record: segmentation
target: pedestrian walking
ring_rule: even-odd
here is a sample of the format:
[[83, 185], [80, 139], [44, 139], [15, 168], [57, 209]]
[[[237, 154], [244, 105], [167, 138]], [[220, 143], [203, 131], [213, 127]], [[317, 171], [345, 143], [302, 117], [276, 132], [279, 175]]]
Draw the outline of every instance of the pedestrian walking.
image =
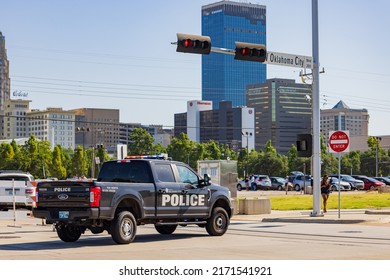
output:
[[327, 211], [327, 203], [331, 189], [331, 185], [328, 178], [328, 175], [325, 174], [323, 177], [323, 179], [321, 181], [321, 195], [323, 199], [323, 212], [326, 213]]

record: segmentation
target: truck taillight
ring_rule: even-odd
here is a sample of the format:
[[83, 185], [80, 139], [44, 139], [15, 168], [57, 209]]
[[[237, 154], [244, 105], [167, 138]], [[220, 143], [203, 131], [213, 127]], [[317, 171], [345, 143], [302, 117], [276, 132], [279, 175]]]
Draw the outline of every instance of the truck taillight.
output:
[[99, 207], [100, 205], [101, 192], [101, 188], [99, 187], [91, 187], [90, 190], [90, 207]]

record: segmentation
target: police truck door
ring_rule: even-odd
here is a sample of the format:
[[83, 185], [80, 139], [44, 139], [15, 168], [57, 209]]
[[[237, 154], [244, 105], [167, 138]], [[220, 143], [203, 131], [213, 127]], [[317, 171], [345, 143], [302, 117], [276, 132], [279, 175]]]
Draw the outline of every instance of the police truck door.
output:
[[[175, 164], [167, 162], [162, 162], [160, 163], [155, 163], [155, 168], [157, 180], [156, 179], [157, 195], [157, 204], [156, 206], [157, 216], [163, 218], [181, 218], [184, 216], [191, 216], [191, 213], [197, 213], [198, 218], [200, 213], [207, 215], [208, 203], [208, 190], [206, 189], [197, 188], [198, 178], [196, 174], [188, 168], [186, 169], [191, 172], [189, 177], [181, 176], [179, 175], [184, 173], [182, 167], [177, 168]], [[190, 181], [187, 180], [191, 177], [194, 182], [196, 179], [196, 185], [192, 185]], [[177, 170], [181, 170], [181, 173]]]

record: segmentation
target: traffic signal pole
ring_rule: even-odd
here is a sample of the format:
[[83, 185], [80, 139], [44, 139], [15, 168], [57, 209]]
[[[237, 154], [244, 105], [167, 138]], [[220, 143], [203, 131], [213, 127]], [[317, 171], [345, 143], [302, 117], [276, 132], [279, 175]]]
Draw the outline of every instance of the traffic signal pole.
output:
[[320, 189], [321, 173], [321, 157], [320, 140], [320, 108], [319, 85], [319, 47], [318, 24], [318, 0], [312, 0], [312, 58], [313, 56], [312, 71], [313, 78], [312, 87], [312, 104], [313, 140], [313, 150], [312, 161], [313, 167], [312, 171], [313, 175], [313, 208], [311, 216], [322, 216], [321, 209], [321, 193]]

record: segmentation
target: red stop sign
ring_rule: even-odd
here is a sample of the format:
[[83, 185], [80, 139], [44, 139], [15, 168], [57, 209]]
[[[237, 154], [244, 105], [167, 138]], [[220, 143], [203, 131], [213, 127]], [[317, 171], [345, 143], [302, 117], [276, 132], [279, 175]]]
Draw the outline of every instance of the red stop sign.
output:
[[339, 153], [347, 151], [349, 148], [349, 142], [350, 144], [349, 136], [346, 132], [342, 131], [332, 131], [334, 132], [330, 132], [329, 141], [329, 146], [331, 150], [331, 152], [335, 153]]

